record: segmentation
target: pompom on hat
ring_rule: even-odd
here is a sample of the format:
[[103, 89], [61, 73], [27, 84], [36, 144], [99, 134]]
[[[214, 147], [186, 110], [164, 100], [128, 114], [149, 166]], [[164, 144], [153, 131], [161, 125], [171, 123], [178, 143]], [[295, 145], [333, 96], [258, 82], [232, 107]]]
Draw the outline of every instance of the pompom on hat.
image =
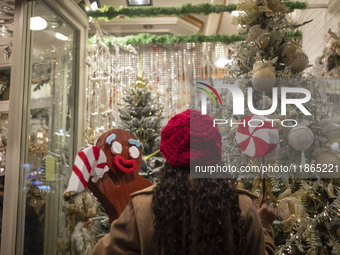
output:
[[169, 164], [175, 166], [190, 166], [190, 162], [195, 164], [210, 165], [218, 163], [221, 159], [221, 149], [222, 145], [221, 136], [217, 126], [213, 126], [214, 119], [208, 115], [203, 115], [198, 111], [189, 109], [172, 117], [161, 132], [161, 136], [160, 151], [166, 159]]

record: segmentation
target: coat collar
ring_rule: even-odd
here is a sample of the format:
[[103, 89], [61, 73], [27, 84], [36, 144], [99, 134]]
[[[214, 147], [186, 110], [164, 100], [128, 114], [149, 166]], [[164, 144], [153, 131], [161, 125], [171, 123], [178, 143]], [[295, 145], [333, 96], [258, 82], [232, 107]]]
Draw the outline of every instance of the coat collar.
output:
[[156, 185], [154, 184], [146, 188], [135, 192], [129, 195], [132, 197], [142, 194], [151, 194], [153, 193], [153, 189], [154, 189]]

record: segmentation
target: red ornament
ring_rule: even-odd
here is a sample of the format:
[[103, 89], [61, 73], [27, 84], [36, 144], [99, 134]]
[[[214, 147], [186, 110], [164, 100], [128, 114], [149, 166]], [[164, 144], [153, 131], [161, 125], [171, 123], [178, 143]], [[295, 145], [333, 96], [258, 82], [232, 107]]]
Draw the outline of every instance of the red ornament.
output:
[[237, 142], [242, 151], [247, 155], [251, 157], [262, 157], [268, 154], [274, 150], [277, 145], [279, 141], [279, 135], [278, 130], [274, 123], [263, 116], [254, 115], [250, 115], [243, 118], [238, 126], [236, 137]]

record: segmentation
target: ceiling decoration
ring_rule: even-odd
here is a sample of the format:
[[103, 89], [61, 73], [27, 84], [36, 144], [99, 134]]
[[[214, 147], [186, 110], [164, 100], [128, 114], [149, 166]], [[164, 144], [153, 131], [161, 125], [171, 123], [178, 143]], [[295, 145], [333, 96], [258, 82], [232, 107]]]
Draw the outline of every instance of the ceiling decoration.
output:
[[[132, 35], [120, 38], [112, 36], [108, 37], [104, 37], [104, 41], [108, 46], [112, 46], [116, 44], [126, 45], [131, 44], [131, 45], [146, 44], [158, 45], [163, 44], [167, 45], [171, 44], [175, 44], [183, 42], [194, 42], [198, 43], [207, 42], [221, 42], [227, 44], [240, 41], [244, 41], [246, 39], [240, 35], [226, 35], [216, 34], [207, 36], [200, 34], [195, 34], [187, 36], [179, 35], [158, 35], [142, 33], [137, 35]], [[97, 42], [95, 37], [91, 37], [89, 40], [89, 44], [93, 44]]]
[[[179, 16], [191, 14], [201, 14], [208, 15], [212, 13], [232, 12], [237, 9], [237, 4], [221, 5], [216, 5], [205, 3], [197, 5], [193, 5], [189, 3], [190, 4], [185, 4], [180, 7], [128, 7], [120, 6], [122, 7], [106, 6], [101, 8], [94, 11], [86, 11], [87, 15], [93, 18], [97, 18], [104, 19], [108, 21], [118, 17], [118, 16], [133, 17], [154, 17], [160, 15], [175, 15]], [[290, 2], [288, 1], [284, 4], [292, 10], [297, 9], [307, 9], [307, 3], [303, 2]]]
[[[195, 5], [189, 3], [178, 7], [122, 7], [106, 6], [97, 10], [86, 11], [87, 15], [94, 19], [97, 24], [99, 24], [98, 19], [106, 20], [100, 22], [100, 27], [105, 31], [110, 31], [110, 33], [121, 37], [107, 36], [109, 37], [100, 36], [102, 42], [110, 46], [117, 44], [121, 45], [152, 44], [174, 44], [182, 42], [222, 42], [226, 44], [244, 40], [244, 38], [238, 34], [234, 35], [208, 34], [210, 35], [196, 34], [203, 32], [204, 23], [197, 18], [188, 14], [202, 14], [207, 15], [214, 13], [232, 12], [238, 10], [236, 4], [222, 5], [217, 5], [206, 3]], [[306, 2], [288, 2], [284, 3], [291, 11], [295, 9], [303, 9], [307, 8]], [[88, 41], [93, 43], [96, 42], [98, 35]], [[300, 37], [299, 33], [292, 35], [287, 35], [293, 37]], [[148, 30], [152, 29], [152, 34], [148, 34]], [[179, 16], [185, 17], [185, 19], [179, 18]], [[97, 32], [89, 34], [98, 34], [98, 29]]]

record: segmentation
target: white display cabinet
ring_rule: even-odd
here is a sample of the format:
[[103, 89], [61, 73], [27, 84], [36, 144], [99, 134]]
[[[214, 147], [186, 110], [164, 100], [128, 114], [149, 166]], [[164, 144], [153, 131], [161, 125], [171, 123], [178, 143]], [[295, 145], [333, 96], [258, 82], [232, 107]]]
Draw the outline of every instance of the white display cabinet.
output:
[[[84, 112], [83, 99], [85, 95], [85, 59], [87, 39], [88, 19], [74, 1], [64, 0], [39, 0], [37, 1], [16, 1], [14, 23], [13, 52], [11, 70], [11, 89], [7, 109], [9, 113], [6, 155], [6, 173], [1, 251], [1, 255], [18, 254], [62, 254], [57, 251], [56, 242], [57, 237], [61, 235], [63, 218], [62, 207], [63, 193], [72, 169], [72, 164], [74, 156], [83, 143]], [[0, 103], [0, 107], [6, 108], [6, 103]]]

